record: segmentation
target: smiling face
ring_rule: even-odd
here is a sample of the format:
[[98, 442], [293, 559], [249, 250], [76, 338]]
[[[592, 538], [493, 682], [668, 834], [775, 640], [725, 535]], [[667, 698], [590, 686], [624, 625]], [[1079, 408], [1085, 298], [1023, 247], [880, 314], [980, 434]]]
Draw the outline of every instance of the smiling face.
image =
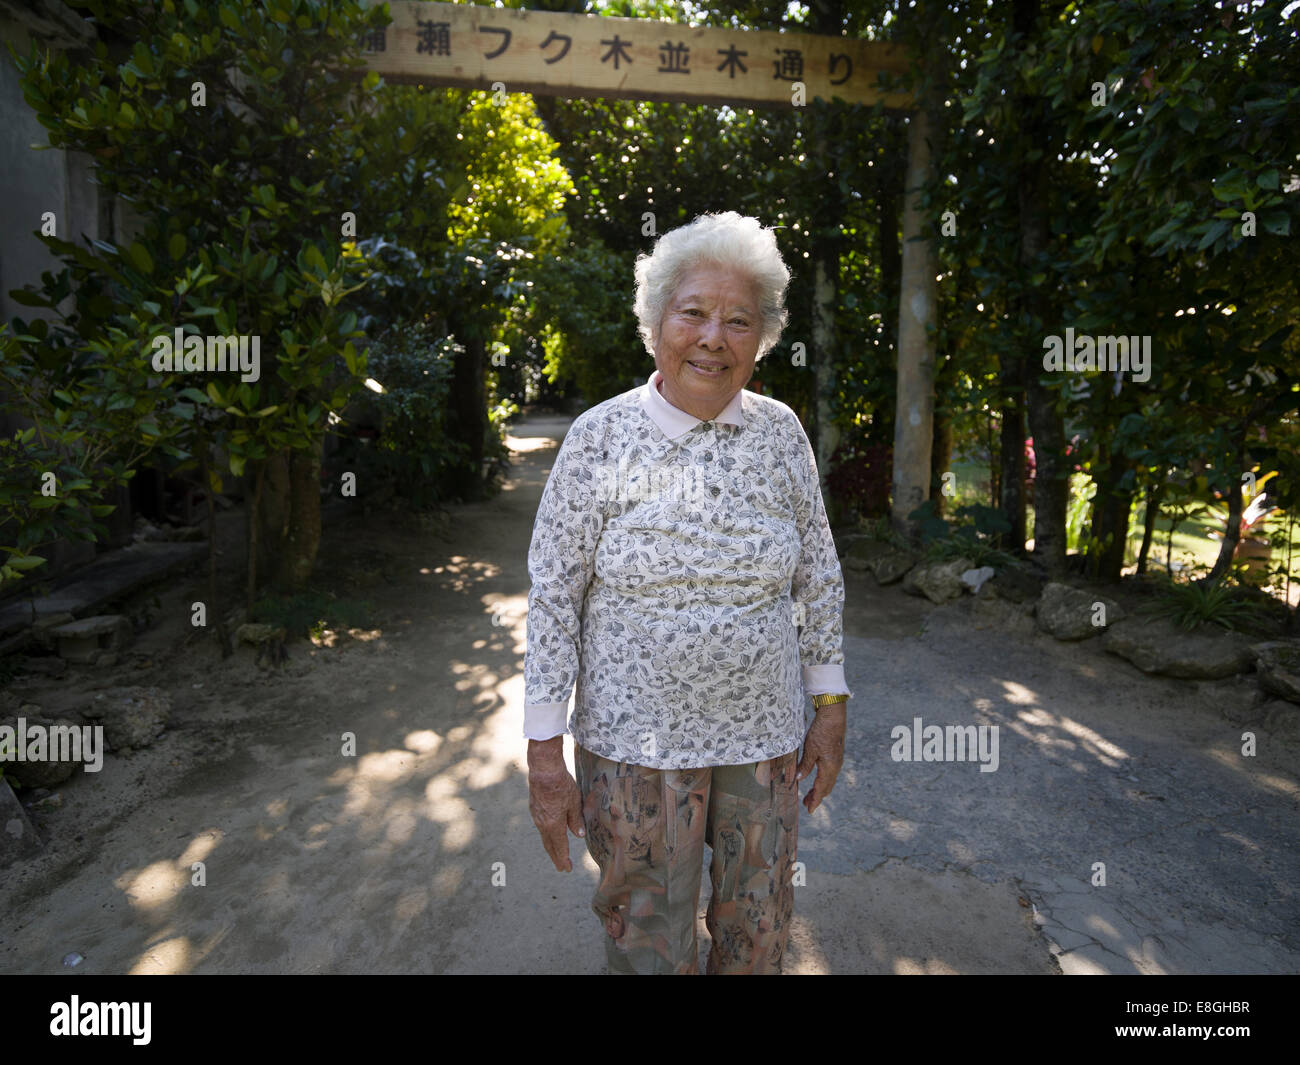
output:
[[749, 381], [753, 374], [761, 333], [757, 285], [743, 272], [715, 267], [701, 267], [686, 273], [666, 308], [654, 345], [656, 365], [662, 375], [662, 390], [666, 401], [702, 420], [712, 420]]

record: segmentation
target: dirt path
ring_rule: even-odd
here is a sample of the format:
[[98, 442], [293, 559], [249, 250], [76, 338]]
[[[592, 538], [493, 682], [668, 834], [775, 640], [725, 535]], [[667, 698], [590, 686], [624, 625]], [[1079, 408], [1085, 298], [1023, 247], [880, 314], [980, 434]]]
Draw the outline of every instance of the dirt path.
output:
[[[342, 594], [375, 602], [375, 629], [320, 648], [297, 642], [282, 673], [259, 673], [247, 648], [224, 663], [209, 642], [182, 645], [196, 586], [170, 590], [158, 622], [122, 667], [22, 691], [48, 711], [77, 706], [106, 684], [158, 684], [173, 695], [174, 725], [153, 747], [107, 761], [100, 775], [78, 774], [62, 790], [63, 806], [39, 816], [47, 852], [0, 883], [0, 958], [10, 972], [56, 972], [68, 951], [85, 955], [78, 972], [604, 973], [600, 928], [589, 908], [596, 867], [573, 840], [574, 874], [553, 871], [528, 816], [521, 705], [527, 546], [538, 498], [568, 420], [533, 417], [514, 428], [517, 461], [504, 493], [488, 503], [458, 507], [442, 536], [358, 511], [330, 524], [322, 565]], [[940, 610], [850, 573], [846, 647], [852, 702], [849, 759], [834, 796], [799, 828], [807, 884], [799, 888], [788, 972], [1296, 971], [1300, 966], [1295, 750], [1264, 743], [1253, 761], [1236, 755], [1236, 736], [1214, 707], [1241, 690], [1155, 682], [1091, 645], [1062, 645], [1032, 631], [995, 626], [970, 602]], [[1000, 769], [983, 774], [975, 764], [894, 762], [889, 731], [920, 716], [929, 724], [999, 724]], [[1108, 887], [1088, 884], [1095, 861], [1107, 862]], [[357, 757], [342, 755], [343, 733], [355, 733]], [[205, 885], [194, 884], [193, 862], [204, 862]]]

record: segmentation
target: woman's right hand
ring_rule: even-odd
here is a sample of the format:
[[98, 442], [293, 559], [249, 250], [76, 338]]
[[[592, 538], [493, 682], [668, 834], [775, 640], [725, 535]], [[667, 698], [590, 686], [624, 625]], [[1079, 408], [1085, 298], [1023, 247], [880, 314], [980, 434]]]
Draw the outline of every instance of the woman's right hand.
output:
[[563, 734], [544, 741], [529, 740], [528, 755], [530, 812], [547, 852], [558, 871], [573, 871], [566, 830], [584, 838], [581, 794], [576, 782], [568, 770], [563, 757]]

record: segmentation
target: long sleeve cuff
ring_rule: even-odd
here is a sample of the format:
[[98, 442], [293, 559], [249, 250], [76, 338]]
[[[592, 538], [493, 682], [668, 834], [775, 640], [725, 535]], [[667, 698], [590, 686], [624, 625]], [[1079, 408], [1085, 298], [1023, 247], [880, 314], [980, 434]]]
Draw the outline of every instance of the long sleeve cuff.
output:
[[814, 695], [847, 693], [852, 694], [846, 683], [843, 664], [824, 664], [820, 665], [802, 665], [803, 682], [806, 695], [810, 697]]
[[565, 733], [567, 729], [566, 724], [569, 701], [567, 699], [561, 702], [533, 703], [525, 703], [524, 714], [524, 737], [535, 740], [546, 740]]

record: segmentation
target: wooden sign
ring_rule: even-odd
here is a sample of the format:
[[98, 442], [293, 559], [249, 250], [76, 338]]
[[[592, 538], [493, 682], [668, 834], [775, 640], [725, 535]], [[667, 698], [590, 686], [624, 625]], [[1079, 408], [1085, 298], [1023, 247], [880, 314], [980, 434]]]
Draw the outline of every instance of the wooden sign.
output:
[[363, 38], [363, 59], [387, 81], [569, 96], [633, 98], [748, 107], [793, 107], [821, 98], [870, 105], [881, 99], [887, 108], [910, 108], [910, 95], [877, 89], [877, 71], [906, 72], [909, 59], [897, 46], [843, 37], [698, 27], [668, 22], [409, 0], [388, 0], [393, 23]]

